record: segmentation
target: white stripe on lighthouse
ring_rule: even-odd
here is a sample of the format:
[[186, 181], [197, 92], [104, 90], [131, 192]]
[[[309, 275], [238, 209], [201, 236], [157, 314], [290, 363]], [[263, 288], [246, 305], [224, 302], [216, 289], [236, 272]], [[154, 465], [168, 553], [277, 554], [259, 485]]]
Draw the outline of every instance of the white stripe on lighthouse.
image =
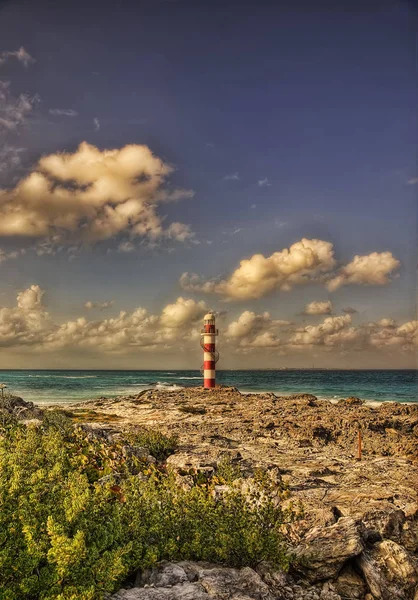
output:
[[204, 379], [215, 379], [215, 370], [204, 370]]

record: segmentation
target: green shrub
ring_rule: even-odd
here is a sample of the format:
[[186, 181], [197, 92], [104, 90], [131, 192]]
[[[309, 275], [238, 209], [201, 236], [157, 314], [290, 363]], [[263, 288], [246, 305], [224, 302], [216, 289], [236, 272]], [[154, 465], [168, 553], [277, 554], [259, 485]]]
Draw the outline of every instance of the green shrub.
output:
[[241, 477], [241, 471], [238, 465], [234, 465], [228, 455], [225, 455], [220, 461], [217, 466], [216, 474], [222, 483], [231, 483], [237, 479]]
[[178, 446], [177, 437], [165, 435], [158, 431], [141, 427], [139, 427], [132, 431], [125, 434], [125, 438], [128, 443], [132, 445], [146, 447], [154, 458], [161, 462], [165, 461], [169, 456], [175, 452]]
[[[0, 599], [5, 600], [97, 600], [116, 589], [128, 575], [162, 560], [208, 560], [237, 566], [254, 565], [264, 559], [286, 568], [288, 558], [280, 531], [280, 523], [296, 518], [296, 513], [282, 508], [267, 497], [262, 487], [256, 485], [249, 496], [232, 487], [219, 498], [214, 492], [214, 485], [209, 482], [186, 490], [177, 484], [175, 475], [145, 464], [133, 457], [125, 457], [121, 444], [111, 444], [96, 437], [79, 427], [67, 428], [67, 423], [54, 416], [40, 427], [15, 425], [0, 431]], [[155, 433], [152, 439], [161, 452], [167, 447]]]

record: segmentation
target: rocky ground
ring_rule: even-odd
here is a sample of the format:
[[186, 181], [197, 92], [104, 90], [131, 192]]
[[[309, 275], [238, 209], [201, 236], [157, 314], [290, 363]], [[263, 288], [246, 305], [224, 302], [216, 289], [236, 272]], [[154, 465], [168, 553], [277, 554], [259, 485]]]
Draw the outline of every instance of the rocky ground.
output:
[[[418, 405], [385, 403], [377, 407], [366, 406], [360, 399], [351, 398], [332, 403], [307, 395], [278, 397], [273, 394], [241, 394], [234, 388], [220, 387], [210, 391], [197, 387], [173, 391], [149, 390], [133, 396], [96, 400], [66, 407], [79, 420], [112, 432], [137, 425], [152, 427], [179, 437], [179, 448], [166, 462], [182, 473], [192, 468], [211, 472], [226, 456], [241, 469], [244, 477], [250, 476], [258, 466], [267, 469], [289, 485], [292, 501], [301, 500], [305, 509], [305, 518], [288, 531], [297, 556], [303, 559], [289, 574], [275, 573], [261, 563], [257, 569], [235, 569], [200, 563], [163, 564], [149, 573], [139, 575], [134, 587], [117, 592], [113, 600], [262, 599], [347, 600], [418, 600]], [[363, 444], [362, 461], [356, 460], [359, 427]]]

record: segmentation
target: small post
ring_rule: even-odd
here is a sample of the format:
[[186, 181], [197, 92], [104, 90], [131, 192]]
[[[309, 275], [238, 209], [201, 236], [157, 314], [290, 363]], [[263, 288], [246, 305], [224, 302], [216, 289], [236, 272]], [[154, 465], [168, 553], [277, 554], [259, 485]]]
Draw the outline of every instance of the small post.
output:
[[361, 426], [359, 421], [356, 421], [357, 426], [358, 430], [357, 441], [357, 455], [356, 459], [357, 461], [361, 461], [362, 457], [362, 439]]
[[0, 385], [0, 386], [2, 398], [4, 398], [4, 391], [7, 387], [7, 385], [3, 383], [1, 384]]

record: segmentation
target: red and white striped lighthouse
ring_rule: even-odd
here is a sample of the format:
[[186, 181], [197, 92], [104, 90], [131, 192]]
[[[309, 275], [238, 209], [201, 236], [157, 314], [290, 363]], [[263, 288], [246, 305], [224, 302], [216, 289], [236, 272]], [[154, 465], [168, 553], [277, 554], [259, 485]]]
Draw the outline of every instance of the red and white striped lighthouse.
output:
[[215, 375], [215, 365], [219, 358], [219, 354], [216, 348], [216, 336], [218, 335], [218, 331], [215, 326], [215, 315], [211, 312], [210, 312], [204, 316], [204, 326], [201, 332], [201, 346], [204, 351], [204, 362], [202, 366], [204, 381], [204, 388], [214, 388], [216, 376]]

